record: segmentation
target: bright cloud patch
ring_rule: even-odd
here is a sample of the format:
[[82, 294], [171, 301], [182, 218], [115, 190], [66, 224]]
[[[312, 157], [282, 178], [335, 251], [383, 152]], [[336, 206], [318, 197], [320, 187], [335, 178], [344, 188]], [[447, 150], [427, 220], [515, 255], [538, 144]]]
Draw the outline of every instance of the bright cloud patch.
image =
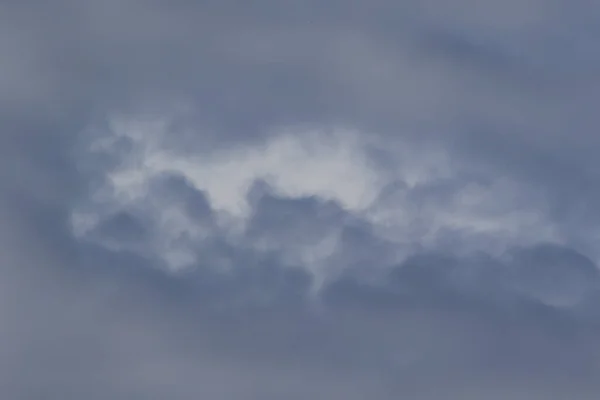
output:
[[262, 145], [248, 148], [235, 148], [196, 157], [183, 157], [169, 152], [160, 147], [161, 141], [169, 136], [159, 121], [144, 122], [121, 120], [113, 123], [113, 133], [116, 137], [131, 140], [138, 156], [109, 175], [110, 182], [122, 199], [130, 199], [143, 195], [144, 188], [150, 178], [164, 172], [179, 173], [191, 181], [195, 187], [206, 191], [214, 209], [228, 212], [237, 216], [246, 215], [249, 211], [244, 199], [249, 188], [256, 179], [265, 179], [283, 195], [291, 197], [298, 197], [315, 195], [338, 201], [346, 207], [352, 209], [362, 209], [373, 201], [381, 187], [382, 183], [377, 175], [369, 165], [369, 161], [364, 153], [364, 145], [356, 133], [347, 131], [309, 132], [299, 137], [294, 130], [280, 134]]
[[[479, 251], [502, 253], [509, 245], [561, 240], [558, 231], [543, 215], [543, 202], [532, 202], [532, 194], [516, 183], [504, 178], [486, 179], [465, 169], [446, 152], [401, 141], [381, 143], [377, 136], [346, 129], [319, 129], [285, 128], [263, 143], [236, 146], [196, 155], [185, 155], [164, 146], [172, 133], [168, 119], [116, 118], [90, 147], [90, 155], [107, 155], [116, 158], [115, 167], [106, 169], [104, 183], [90, 194], [89, 201], [71, 214], [73, 229], [79, 237], [99, 242], [114, 249], [127, 249], [160, 258], [169, 268], [176, 270], [198, 264], [203, 242], [219, 240], [229, 246], [261, 252], [279, 252], [287, 262], [317, 271], [343, 269], [350, 261], [345, 253], [359, 249], [370, 240], [385, 244], [386, 250], [374, 264], [385, 266], [396, 264], [417, 250], [446, 248], [455, 253]], [[264, 206], [260, 213], [252, 193], [257, 182], [265, 182], [270, 190], [258, 196], [275, 196], [280, 203], [317, 199], [307, 215], [296, 215], [302, 207]], [[351, 246], [343, 245], [348, 229], [357, 224], [368, 226], [369, 240], [360, 240]], [[131, 231], [132, 240], [118, 240], [105, 225], [118, 224], [120, 233]], [[342, 215], [333, 219], [326, 209], [334, 205]], [[203, 216], [190, 216], [190, 206]], [[169, 178], [176, 180], [166, 185], [157, 183]], [[283, 230], [272, 223], [287, 226]]]

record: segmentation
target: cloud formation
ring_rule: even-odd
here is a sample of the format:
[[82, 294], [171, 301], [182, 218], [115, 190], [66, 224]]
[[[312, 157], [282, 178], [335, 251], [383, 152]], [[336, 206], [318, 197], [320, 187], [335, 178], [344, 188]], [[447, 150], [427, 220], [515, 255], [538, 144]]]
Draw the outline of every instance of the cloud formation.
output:
[[594, 26], [600, 7], [584, 1], [376, 1], [234, 2], [60, 0], [51, 5], [28, 1], [4, 1], [0, 6], [0, 259], [0, 393], [5, 398], [94, 399], [266, 399], [287, 398], [346, 399], [535, 399], [596, 398], [600, 374], [598, 239], [598, 112], [598, 29]]

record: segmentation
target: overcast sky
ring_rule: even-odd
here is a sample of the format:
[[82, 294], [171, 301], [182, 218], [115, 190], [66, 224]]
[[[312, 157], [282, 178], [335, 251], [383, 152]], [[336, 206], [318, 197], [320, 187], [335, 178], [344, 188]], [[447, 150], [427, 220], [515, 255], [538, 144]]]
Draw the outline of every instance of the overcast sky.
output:
[[539, 400], [597, 399], [600, 392], [600, 156], [600, 24], [600, 2], [581, 0], [204, 0], [0, 0], [0, 398], [17, 400], [144, 399], [278, 400], [283, 399]]

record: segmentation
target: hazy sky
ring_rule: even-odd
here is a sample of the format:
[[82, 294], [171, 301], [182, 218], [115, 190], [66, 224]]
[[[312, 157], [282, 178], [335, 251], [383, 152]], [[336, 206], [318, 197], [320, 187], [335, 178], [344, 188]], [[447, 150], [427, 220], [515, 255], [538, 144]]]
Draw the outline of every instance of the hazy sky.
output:
[[0, 0], [0, 398], [20, 400], [133, 400], [160, 399], [261, 400], [298, 399], [530, 400], [597, 399], [600, 392], [600, 166], [600, 24], [600, 2], [581, 0], [214, 0]]

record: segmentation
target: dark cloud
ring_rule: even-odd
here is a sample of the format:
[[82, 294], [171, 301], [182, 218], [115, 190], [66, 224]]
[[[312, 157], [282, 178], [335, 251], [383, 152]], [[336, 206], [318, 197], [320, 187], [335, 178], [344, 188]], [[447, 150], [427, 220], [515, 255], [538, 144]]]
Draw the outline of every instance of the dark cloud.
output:
[[596, 398], [599, 388], [600, 283], [597, 242], [598, 98], [597, 6], [589, 2], [529, 0], [487, 1], [277, 1], [235, 2], [62, 0], [54, 3], [4, 1], [0, 5], [0, 268], [0, 396], [18, 399], [197, 399], [274, 399], [278, 398], [375, 399], [533, 399]]

